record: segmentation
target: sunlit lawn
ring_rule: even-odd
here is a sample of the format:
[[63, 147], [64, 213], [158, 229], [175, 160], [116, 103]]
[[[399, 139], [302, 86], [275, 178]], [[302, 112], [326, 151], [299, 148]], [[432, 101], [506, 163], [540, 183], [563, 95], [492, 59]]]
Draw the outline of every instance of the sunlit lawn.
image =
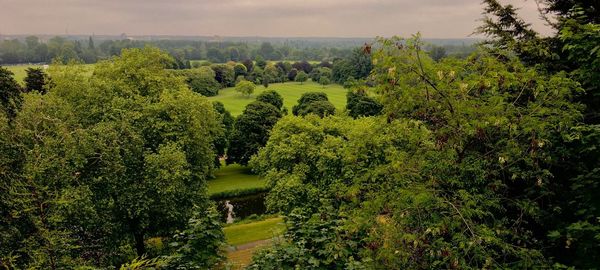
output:
[[258, 175], [252, 174], [250, 170], [245, 167], [235, 164], [223, 166], [215, 173], [216, 178], [208, 181], [208, 191], [209, 195], [219, 193], [226, 191], [242, 189], [249, 189], [265, 187], [266, 183], [264, 179], [259, 178]]
[[261, 240], [269, 239], [281, 235], [285, 230], [285, 225], [282, 217], [276, 217], [250, 223], [240, 224], [234, 224], [223, 228], [228, 245], [236, 246]]
[[342, 86], [335, 84], [328, 85], [324, 87], [316, 83], [308, 81], [302, 84], [295, 82], [280, 83], [272, 84], [266, 89], [262, 86], [257, 86], [254, 94], [249, 97], [246, 97], [239, 93], [233, 88], [227, 88], [219, 90], [219, 95], [208, 98], [211, 100], [217, 100], [222, 102], [227, 110], [231, 112], [232, 115], [236, 116], [242, 113], [246, 105], [254, 101], [257, 95], [266, 90], [274, 90], [281, 94], [284, 100], [284, 107], [287, 107], [290, 112], [293, 106], [296, 105], [298, 100], [303, 93], [310, 92], [325, 92], [330, 100], [338, 110], [344, 110], [346, 103], [346, 96], [347, 90], [342, 87]]

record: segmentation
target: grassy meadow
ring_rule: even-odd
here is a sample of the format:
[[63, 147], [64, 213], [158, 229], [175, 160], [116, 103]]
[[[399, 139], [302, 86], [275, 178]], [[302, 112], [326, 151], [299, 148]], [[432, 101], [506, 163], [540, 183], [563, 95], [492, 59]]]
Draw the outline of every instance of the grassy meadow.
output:
[[266, 90], [274, 90], [281, 94], [284, 100], [284, 106], [291, 112], [292, 107], [297, 104], [298, 100], [303, 93], [310, 92], [323, 92], [327, 94], [329, 99], [338, 110], [344, 110], [346, 103], [346, 94], [347, 90], [340, 85], [335, 84], [331, 84], [324, 87], [316, 83], [309, 81], [302, 84], [295, 82], [291, 82], [270, 84], [268, 88], [264, 88], [263, 86], [257, 86], [255, 92], [251, 96], [247, 97], [235, 91], [236, 90], [232, 87], [219, 90], [219, 95], [213, 97], [209, 97], [209, 100], [222, 102], [227, 110], [230, 111], [233, 116], [236, 116], [242, 113], [246, 105], [254, 101], [257, 95]]
[[[22, 65], [13, 65], [5, 66], [3, 67], [14, 73], [14, 77], [17, 82], [22, 85], [24, 85], [24, 79], [26, 76], [26, 69], [31, 68], [43, 68], [43, 65], [39, 65], [31, 64], [33, 65], [26, 64]], [[81, 66], [85, 68], [87, 73], [91, 74], [93, 71], [94, 64], [81, 64]]]
[[251, 173], [250, 169], [237, 164], [230, 165], [221, 167], [215, 174], [216, 178], [208, 182], [208, 191], [209, 195], [230, 191], [235, 190], [262, 188], [266, 186], [266, 182], [257, 175]]

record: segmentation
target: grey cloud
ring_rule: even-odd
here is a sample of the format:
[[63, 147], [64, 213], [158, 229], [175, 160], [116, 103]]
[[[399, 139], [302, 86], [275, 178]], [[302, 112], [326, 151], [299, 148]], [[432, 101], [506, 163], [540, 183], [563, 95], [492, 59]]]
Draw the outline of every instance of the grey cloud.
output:
[[[419, 31], [426, 37], [467, 37], [480, 22], [482, 7], [479, 0], [279, 0], [72, 0], [0, 0], [0, 33], [15, 34], [62, 34], [68, 28], [69, 33], [86, 34], [118, 34], [123, 32], [131, 34], [203, 35], [252, 36], [319, 36], [364, 37], [400, 35], [406, 36]], [[522, 8], [521, 15], [545, 33], [549, 30], [539, 19], [534, 1], [506, 0]]]

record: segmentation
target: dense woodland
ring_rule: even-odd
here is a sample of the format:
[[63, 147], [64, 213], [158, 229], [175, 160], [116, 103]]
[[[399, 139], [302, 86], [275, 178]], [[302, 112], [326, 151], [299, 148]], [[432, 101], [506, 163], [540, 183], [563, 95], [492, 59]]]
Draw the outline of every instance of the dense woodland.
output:
[[[544, 38], [518, 17], [514, 8], [494, 0], [485, 0], [484, 21], [476, 31], [488, 39], [467, 56], [450, 56], [424, 43], [418, 33], [410, 38], [379, 38], [363, 47], [342, 50], [321, 48], [311, 56], [301, 49], [284, 53], [285, 47], [230, 45], [217, 49], [223, 58], [211, 58], [208, 44], [200, 43], [200, 51], [147, 46], [114, 46], [123, 41], [110, 41], [97, 46], [62, 40], [61, 52], [43, 56], [60, 58], [48, 70], [30, 69], [22, 87], [4, 67], [0, 72], [0, 269], [227, 269], [223, 226], [206, 186], [222, 162], [246, 165], [266, 180], [270, 190], [265, 200], [269, 212], [284, 216], [287, 231], [269, 247], [255, 253], [250, 269], [600, 269], [600, 88], [600, 5], [595, 1], [540, 0], [540, 11], [557, 32]], [[270, 83], [304, 83], [309, 80], [323, 85], [338, 83], [348, 89], [346, 109], [336, 109], [324, 92], [305, 92], [291, 109], [283, 106], [283, 97], [273, 88], [254, 96], [257, 85], [268, 87]], [[233, 117], [221, 103], [207, 100], [226, 87], [233, 87], [240, 95], [253, 99], [239, 116]], [[34, 46], [52, 48], [59, 38], [43, 44], [31, 37], [25, 45], [13, 40], [1, 44], [5, 64], [7, 46], [20, 47], [16, 62], [29, 58]], [[93, 49], [90, 63], [98, 61], [90, 75], [77, 63], [61, 64], [62, 60], [78, 59], [87, 62], [85, 54]], [[211, 62], [179, 70], [178, 61], [205, 58]]]

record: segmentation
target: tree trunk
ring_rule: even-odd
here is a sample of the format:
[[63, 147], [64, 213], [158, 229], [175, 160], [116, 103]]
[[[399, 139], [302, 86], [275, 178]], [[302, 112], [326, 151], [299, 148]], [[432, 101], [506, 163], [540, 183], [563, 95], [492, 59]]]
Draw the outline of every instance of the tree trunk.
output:
[[142, 232], [136, 232], [135, 234], [134, 232], [135, 245], [136, 251], [138, 256], [141, 256], [145, 254], [144, 235], [144, 233]]

